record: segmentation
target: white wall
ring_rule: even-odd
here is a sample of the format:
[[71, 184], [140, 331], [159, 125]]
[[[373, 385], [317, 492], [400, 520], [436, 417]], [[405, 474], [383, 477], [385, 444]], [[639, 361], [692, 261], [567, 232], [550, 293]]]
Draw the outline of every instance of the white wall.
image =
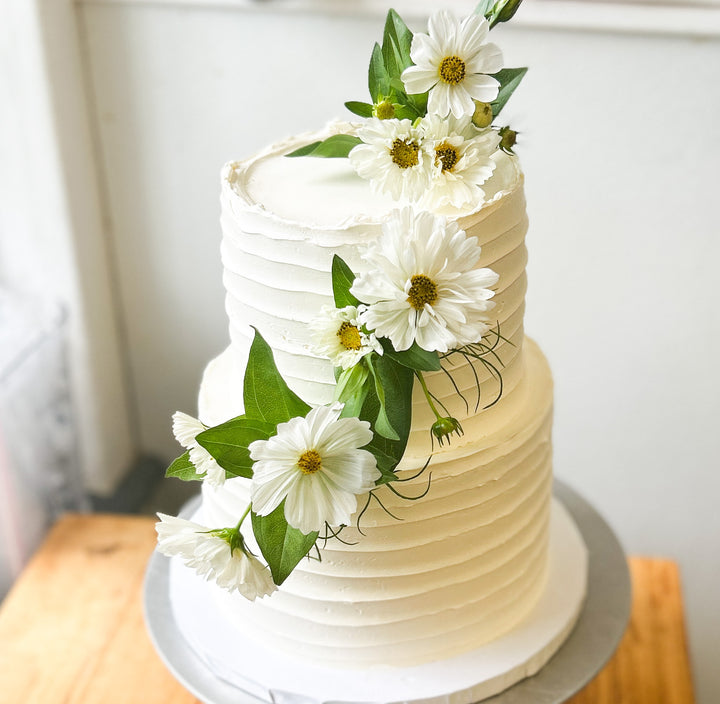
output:
[[[498, 29], [508, 64], [533, 67], [506, 114], [522, 133], [519, 149], [526, 173], [531, 226], [527, 328], [547, 352], [556, 374], [556, 473], [582, 492], [609, 518], [630, 553], [677, 558], [683, 570], [699, 704], [711, 704], [720, 698], [720, 674], [715, 663], [720, 621], [720, 517], [715, 505], [720, 494], [717, 430], [720, 412], [718, 295], [714, 275], [720, 252], [716, 210], [720, 140], [719, 41], [695, 36], [541, 29], [519, 25]], [[100, 177], [107, 194], [111, 238], [142, 448], [168, 457], [177, 451], [169, 432], [169, 415], [177, 408], [193, 410], [202, 367], [228, 343], [219, 258], [218, 171], [225, 160], [242, 157], [285, 134], [314, 128], [343, 113], [344, 99], [364, 99], [366, 67], [371, 45], [380, 35], [383, 19], [370, 13], [357, 18], [297, 12], [288, 16], [261, 8], [251, 12], [229, 7], [97, 2], [80, 5], [80, 25], [99, 149]]]
[[132, 437], [133, 413], [129, 412], [119, 321], [120, 311], [114, 305], [104, 215], [92, 145], [94, 117], [87, 113], [75, 7], [70, 0], [6, 0], [0, 4], [0, 284], [44, 301], [63, 305], [68, 313], [68, 353], [82, 467], [87, 487], [98, 493], [110, 493], [134, 459], [136, 444]]

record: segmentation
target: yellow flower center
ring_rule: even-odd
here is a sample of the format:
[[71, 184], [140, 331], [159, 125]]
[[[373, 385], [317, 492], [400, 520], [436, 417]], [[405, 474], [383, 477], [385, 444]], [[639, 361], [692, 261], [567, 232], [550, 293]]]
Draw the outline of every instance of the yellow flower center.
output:
[[384, 101], [375, 106], [375, 115], [379, 120], [391, 119], [395, 117], [395, 108], [393, 104], [389, 101]]
[[390, 152], [392, 162], [403, 169], [415, 166], [419, 163], [418, 153], [419, 151], [419, 144], [412, 140], [396, 138], [393, 142]]
[[448, 171], [452, 172], [459, 159], [458, 149], [448, 142], [444, 142], [435, 149], [436, 160], [435, 161], [436, 165], [439, 163], [443, 172]]
[[408, 292], [408, 296], [407, 300], [413, 308], [419, 311], [424, 309], [425, 304], [433, 304], [438, 298], [438, 290], [437, 285], [432, 279], [422, 274], [411, 276], [411, 286]]
[[438, 71], [440, 78], [446, 83], [453, 85], [457, 85], [465, 78], [466, 72], [466, 63], [459, 57], [454, 55], [444, 58], [440, 63]]
[[321, 461], [321, 457], [316, 450], [306, 450], [300, 457], [297, 462], [297, 464], [303, 474], [313, 474], [320, 470], [322, 466]]
[[354, 325], [346, 321], [341, 324], [341, 325], [337, 332], [340, 342], [345, 349], [352, 350], [360, 350], [361, 346], [361, 337], [359, 329]]

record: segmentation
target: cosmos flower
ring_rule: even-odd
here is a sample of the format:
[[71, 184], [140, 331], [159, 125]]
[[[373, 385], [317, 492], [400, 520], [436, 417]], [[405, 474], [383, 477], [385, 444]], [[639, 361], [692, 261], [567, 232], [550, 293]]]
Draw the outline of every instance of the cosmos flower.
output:
[[408, 94], [421, 94], [429, 91], [428, 113], [444, 117], [451, 113], [457, 118], [473, 115], [475, 107], [473, 100], [489, 103], [498, 98], [499, 82], [489, 74], [497, 73], [504, 66], [500, 48], [491, 43], [484, 43], [489, 30], [489, 24], [484, 17], [474, 14], [459, 22], [448, 12], [443, 10], [434, 13], [429, 19], [428, 34], [417, 33], [413, 37], [410, 54], [414, 64], [403, 71], [402, 78]]
[[497, 283], [499, 277], [491, 269], [474, 269], [481, 251], [476, 238], [467, 236], [457, 223], [424, 211], [415, 212], [411, 207], [392, 212], [384, 224], [381, 237], [361, 254], [368, 264], [367, 271], [355, 280], [350, 292], [368, 305], [361, 315], [361, 321], [379, 336], [389, 338], [396, 351], [407, 350], [415, 341], [424, 350], [443, 352], [477, 342], [488, 329], [486, 314], [494, 305], [491, 299], [495, 293], [489, 288]]
[[285, 500], [284, 510], [287, 523], [306, 534], [323, 529], [326, 523], [332, 526], [348, 525], [357, 507], [357, 495], [370, 491], [380, 476], [374, 456], [369, 452], [360, 448], [370, 442], [373, 436], [369, 423], [354, 417], [340, 418], [342, 403], [313, 408], [305, 417], [296, 417], [277, 426], [277, 434], [267, 440], [257, 440], [249, 445], [250, 455], [253, 460], [252, 499], [253, 512], [260, 515], [268, 515]]
[[237, 528], [216, 530], [211, 530], [199, 524], [176, 517], [158, 513], [160, 520], [156, 525], [158, 536], [158, 550], [168, 556], [177, 556], [188, 566], [209, 580], [213, 580], [221, 587], [231, 591], [237, 591], [250, 600], [273, 593], [276, 589], [269, 569], [248, 551]]

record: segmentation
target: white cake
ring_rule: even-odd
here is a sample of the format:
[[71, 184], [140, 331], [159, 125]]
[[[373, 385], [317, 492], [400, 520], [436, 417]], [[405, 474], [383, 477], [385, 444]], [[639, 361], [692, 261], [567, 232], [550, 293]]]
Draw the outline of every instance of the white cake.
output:
[[[477, 211], [460, 213], [459, 223], [483, 247], [479, 267], [489, 267], [499, 274], [492, 317], [504, 338], [495, 350], [503, 365], [501, 400], [485, 409], [499, 394], [498, 380], [479, 363], [474, 370], [459, 356], [452, 368], [453, 378], [468, 400], [467, 408], [443, 371], [425, 375], [430, 387], [462, 424], [465, 432], [448, 446], [431, 448], [430, 427], [434, 419], [419, 393], [414, 397], [412, 429], [399, 474], [410, 477], [432, 453], [430, 491], [419, 501], [406, 501], [385, 488], [380, 495], [396, 521], [373, 502], [362, 517], [360, 534], [353, 525], [342, 532], [343, 542], [331, 539], [321, 549], [322, 561], [304, 559], [274, 595], [252, 602], [218, 589], [218, 608], [249, 638], [299, 658], [336, 667], [413, 666], [468, 652], [501, 637], [522, 623], [541, 597], [546, 583], [552, 472], [551, 447], [552, 380], [540, 348], [523, 336], [527, 221], [522, 176], [516, 159], [498, 151], [494, 176], [484, 187], [489, 198]], [[332, 398], [334, 381], [331, 363], [311, 353], [307, 325], [323, 304], [333, 303], [330, 273], [333, 254], [340, 254], [357, 273], [364, 269], [356, 246], [378, 236], [381, 222], [397, 204], [372, 192], [345, 159], [285, 158], [285, 153], [320, 136], [306, 135], [275, 146], [246, 162], [227, 164], [222, 175], [222, 252], [231, 344], [205, 371], [200, 394], [200, 418], [212, 426], [242, 413], [242, 379], [254, 326], [272, 346], [278, 368], [290, 387], [309, 404], [328, 403]], [[202, 516], [207, 526], [233, 525], [249, 501], [249, 480], [235, 477], [219, 488], [203, 485]], [[406, 495], [415, 496], [426, 490], [428, 474], [399, 486]], [[479, 376], [481, 395], [478, 410], [475, 374]]]

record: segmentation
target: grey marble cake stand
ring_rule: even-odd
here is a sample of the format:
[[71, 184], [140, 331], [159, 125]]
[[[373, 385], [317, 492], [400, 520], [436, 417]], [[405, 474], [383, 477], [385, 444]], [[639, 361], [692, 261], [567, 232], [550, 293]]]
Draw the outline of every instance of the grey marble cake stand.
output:
[[[616, 537], [608, 525], [589, 503], [565, 484], [555, 480], [554, 496], [562, 502], [576, 523], [588, 548], [589, 558], [588, 593], [582, 612], [572, 633], [544, 668], [534, 676], [521, 681], [499, 694], [483, 700], [483, 704], [560, 704], [577, 692], [595, 676], [614, 652], [625, 630], [630, 614], [631, 584], [625, 555]], [[148, 565], [144, 588], [144, 610], [149, 633], [156, 649], [170, 671], [194, 695], [208, 704], [257, 704], [262, 701], [216, 678], [195, 655], [180, 633], [176, 625], [169, 600], [169, 559], [155, 552]], [[196, 510], [199, 500], [198, 496], [186, 505], [181, 515], [187, 518]]]

